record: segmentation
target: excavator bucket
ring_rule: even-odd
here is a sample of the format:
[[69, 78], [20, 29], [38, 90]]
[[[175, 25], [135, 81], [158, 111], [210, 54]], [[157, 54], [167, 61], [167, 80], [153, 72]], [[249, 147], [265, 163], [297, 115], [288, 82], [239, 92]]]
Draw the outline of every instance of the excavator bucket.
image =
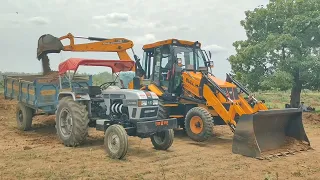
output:
[[44, 55], [48, 53], [60, 53], [61, 50], [63, 50], [63, 46], [64, 47], [59, 38], [53, 36], [49, 34], [43, 34], [38, 40], [37, 57], [39, 61], [43, 56]]
[[302, 121], [302, 110], [294, 108], [287, 108], [289, 109], [277, 110], [270, 110], [260, 111], [254, 114], [240, 116], [234, 135], [232, 149], [233, 153], [256, 158], [277, 154], [290, 151], [300, 151], [305, 150], [311, 148], [309, 140], [305, 132]]

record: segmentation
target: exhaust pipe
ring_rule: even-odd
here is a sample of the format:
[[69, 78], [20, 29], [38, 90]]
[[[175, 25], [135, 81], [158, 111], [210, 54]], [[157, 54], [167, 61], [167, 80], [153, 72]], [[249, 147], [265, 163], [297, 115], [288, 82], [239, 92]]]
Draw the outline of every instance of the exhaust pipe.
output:
[[[240, 154], [245, 156], [254, 157], [258, 158], [259, 157], [270, 154], [280, 153], [289, 149], [298, 150], [298, 151], [307, 149], [311, 148], [309, 140], [305, 132], [302, 121], [302, 109], [290, 108], [291, 109], [277, 110], [272, 110], [260, 111], [254, 114], [248, 115], [244, 115], [240, 117], [235, 131], [233, 139], [232, 152], [236, 154]], [[306, 143], [305, 145], [303, 141]]]
[[43, 57], [45, 55], [49, 53], [60, 53], [63, 49], [64, 47], [59, 38], [56, 37], [49, 34], [43, 34], [38, 40], [37, 55], [37, 59], [40, 61]]

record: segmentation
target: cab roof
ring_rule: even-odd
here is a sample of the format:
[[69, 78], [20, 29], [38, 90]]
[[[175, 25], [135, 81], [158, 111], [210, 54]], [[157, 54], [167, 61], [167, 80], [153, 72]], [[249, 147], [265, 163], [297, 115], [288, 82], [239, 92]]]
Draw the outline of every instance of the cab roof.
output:
[[193, 42], [193, 41], [184, 40], [174, 39], [169, 39], [165, 40], [159, 41], [153, 43], [147, 44], [144, 45], [142, 49], [144, 50], [146, 49], [150, 49], [164, 45], [175, 44], [180, 45], [178, 44], [183, 45], [191, 46], [195, 44], [199, 44], [198, 47], [201, 47], [201, 43], [197, 41]]

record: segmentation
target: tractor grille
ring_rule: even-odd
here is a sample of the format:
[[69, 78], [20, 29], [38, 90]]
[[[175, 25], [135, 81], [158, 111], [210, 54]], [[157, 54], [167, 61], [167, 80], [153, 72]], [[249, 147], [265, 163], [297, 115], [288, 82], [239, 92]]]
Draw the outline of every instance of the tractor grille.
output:
[[144, 118], [155, 117], [157, 116], [158, 108], [159, 107], [154, 107], [156, 108], [145, 108], [141, 109], [141, 111], [140, 118]]

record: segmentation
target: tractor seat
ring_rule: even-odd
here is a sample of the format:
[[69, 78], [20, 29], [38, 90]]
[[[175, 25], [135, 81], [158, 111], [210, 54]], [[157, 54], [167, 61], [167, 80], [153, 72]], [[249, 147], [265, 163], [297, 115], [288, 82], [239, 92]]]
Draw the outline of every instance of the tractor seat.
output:
[[100, 88], [100, 86], [90, 86], [88, 87], [89, 91], [89, 95], [90, 97], [100, 95], [102, 92]]

